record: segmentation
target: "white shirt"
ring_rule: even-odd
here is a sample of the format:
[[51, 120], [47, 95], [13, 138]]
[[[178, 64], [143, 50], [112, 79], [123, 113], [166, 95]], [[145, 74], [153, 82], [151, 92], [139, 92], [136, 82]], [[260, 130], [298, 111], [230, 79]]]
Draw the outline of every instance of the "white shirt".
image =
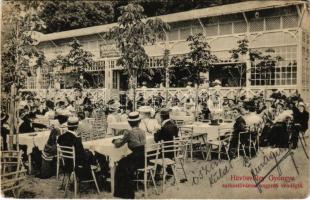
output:
[[144, 119], [142, 119], [139, 125], [139, 128], [145, 131], [146, 133], [153, 134], [158, 130], [161, 128], [157, 120], [156, 119], [146, 118]]

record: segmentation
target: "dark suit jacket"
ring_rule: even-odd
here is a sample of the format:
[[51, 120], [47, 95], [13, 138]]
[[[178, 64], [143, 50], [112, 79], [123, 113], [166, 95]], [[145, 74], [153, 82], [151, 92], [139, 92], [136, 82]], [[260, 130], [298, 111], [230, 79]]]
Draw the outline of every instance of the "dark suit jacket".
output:
[[63, 146], [67, 146], [71, 147], [73, 146], [75, 147], [76, 165], [81, 165], [86, 164], [86, 160], [85, 157], [86, 157], [84, 148], [82, 144], [81, 138], [76, 137], [74, 134], [68, 131], [58, 137], [57, 142], [59, 145]]
[[173, 140], [173, 137], [178, 137], [178, 129], [176, 125], [173, 121], [170, 120], [164, 124], [161, 129], [154, 134], [154, 138], [155, 142], [158, 142], [162, 140], [165, 141], [169, 141]]
[[309, 113], [306, 111], [305, 111], [302, 113], [298, 111], [294, 117], [294, 121], [295, 123], [299, 123], [301, 125], [300, 130], [304, 132], [308, 129]]
[[241, 132], [242, 132], [246, 130], [246, 123], [243, 117], [241, 116], [237, 118], [235, 122], [234, 127], [233, 133], [230, 145], [230, 148], [237, 148], [238, 140], [240, 131]]

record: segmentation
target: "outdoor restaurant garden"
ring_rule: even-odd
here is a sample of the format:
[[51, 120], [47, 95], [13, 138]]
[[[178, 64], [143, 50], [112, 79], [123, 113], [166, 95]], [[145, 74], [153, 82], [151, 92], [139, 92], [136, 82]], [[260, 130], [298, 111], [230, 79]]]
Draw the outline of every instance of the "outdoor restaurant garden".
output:
[[310, 53], [310, 16], [309, 1], [272, 1], [217, 0], [213, 1], [139, 1], [4, 1], [1, 5], [2, 12], [1, 91], [1, 198], [81, 198], [170, 199], [217, 198], [306, 198], [309, 194], [309, 153]]

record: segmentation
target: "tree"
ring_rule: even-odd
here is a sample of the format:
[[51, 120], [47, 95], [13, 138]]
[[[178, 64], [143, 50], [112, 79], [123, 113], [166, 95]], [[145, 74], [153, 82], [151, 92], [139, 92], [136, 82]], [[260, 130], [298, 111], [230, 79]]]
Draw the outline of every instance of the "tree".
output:
[[127, 73], [129, 77], [130, 81], [130, 88], [133, 88], [134, 103], [135, 105], [135, 98], [136, 80], [138, 73], [147, 67], [148, 56], [145, 51], [144, 45], [155, 42], [157, 38], [164, 38], [164, 31], [168, 30], [169, 26], [161, 20], [157, 18], [155, 19], [147, 19], [143, 14], [144, 8], [137, 4], [128, 4], [128, 5], [120, 7], [121, 16], [118, 19], [118, 25], [110, 29], [105, 35], [106, 39], [111, 39], [116, 42], [116, 46], [120, 52], [120, 56], [117, 61], [117, 65], [122, 66]]
[[217, 61], [217, 57], [211, 53], [210, 47], [206, 40], [205, 36], [200, 33], [199, 34], [188, 36], [187, 41], [189, 42], [190, 52], [182, 56], [174, 57], [172, 58], [171, 65], [172, 65], [170, 73], [175, 75], [175, 79], [182, 79], [185, 75], [186, 80], [195, 83], [199, 86], [201, 82], [200, 73], [205, 73], [209, 71], [212, 66], [213, 68], [213, 63]]
[[[174, 65], [174, 68], [184, 72], [190, 80], [197, 84], [196, 93], [195, 108], [197, 108], [198, 100], [198, 91], [201, 80], [200, 75], [200, 73], [204, 73], [209, 72], [210, 68], [213, 67], [213, 63], [217, 62], [217, 57], [211, 53], [210, 47], [206, 40], [205, 36], [203, 34], [199, 33], [195, 35], [190, 35], [187, 39], [188, 43], [189, 41], [190, 52], [186, 54], [181, 57], [176, 57], [172, 59], [172, 65]], [[195, 116], [196, 118], [196, 113]]]
[[[79, 81], [79, 82], [75, 84], [77, 88], [78, 87], [82, 87], [83, 85], [84, 76], [88, 74], [86, 70], [87, 67], [91, 67], [92, 66], [94, 62], [93, 58], [93, 54], [83, 49], [82, 46], [78, 40], [74, 39], [69, 45], [71, 48], [68, 54], [64, 56], [60, 55], [59, 55], [54, 59], [50, 61], [50, 65], [53, 67], [60, 66], [63, 68], [61, 69], [68, 68], [72, 68], [71, 74], [78, 77]], [[78, 84], [82, 82], [82, 85]]]
[[[264, 53], [258, 50], [254, 49], [250, 49], [248, 43], [250, 42], [246, 39], [238, 40], [238, 48], [230, 50], [231, 55], [231, 59], [236, 62], [241, 62], [235, 65], [231, 65], [225, 66], [231, 76], [234, 78], [235, 76], [232, 71], [232, 69], [237, 69], [239, 81], [238, 79], [238, 84], [241, 89], [246, 84], [242, 82], [243, 77], [245, 77], [246, 73], [250, 71], [254, 74], [254, 72], [260, 74], [261, 78], [263, 81], [264, 85], [274, 85], [271, 80], [274, 75], [276, 65], [282, 58], [278, 56], [273, 56], [269, 55], [275, 51], [272, 49], [267, 49]], [[256, 65], [255, 70], [254, 68], [246, 69], [245, 63], [242, 63], [247, 59], [249, 59], [252, 65]]]
[[113, 5], [112, 1], [68, 1], [59, 0], [55, 1], [45, 1], [41, 3], [42, 9], [38, 16], [46, 23], [46, 28], [41, 30], [46, 33], [56, 32], [69, 30], [74, 29], [87, 27], [112, 23], [114, 19], [114, 12]]
[[[3, 3], [3, 25], [5, 32], [2, 36], [2, 64], [1, 68], [2, 70], [1, 74], [2, 96], [5, 93], [10, 94], [10, 106], [9, 110], [10, 120], [10, 127], [9, 148], [12, 149], [13, 139], [13, 133], [18, 131], [17, 111], [16, 106], [18, 102], [18, 90], [25, 85], [27, 77], [35, 73], [36, 68], [44, 66], [45, 58], [42, 52], [36, 49], [34, 45], [36, 41], [33, 39], [32, 34], [34, 30], [43, 26], [44, 25], [37, 15], [38, 5], [36, 1], [11, 1]], [[18, 134], [16, 134], [17, 147], [18, 149]]]

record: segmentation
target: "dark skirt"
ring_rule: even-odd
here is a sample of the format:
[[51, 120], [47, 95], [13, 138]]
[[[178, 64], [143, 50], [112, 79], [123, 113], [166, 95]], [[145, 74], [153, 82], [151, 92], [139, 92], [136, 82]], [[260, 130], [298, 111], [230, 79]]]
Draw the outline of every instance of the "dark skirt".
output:
[[45, 179], [49, 178], [55, 175], [56, 171], [56, 158], [51, 159], [53, 160], [48, 160], [42, 159], [40, 174], [40, 178]]
[[115, 175], [115, 187], [114, 196], [116, 197], [129, 199], [133, 199], [135, 196], [135, 189], [133, 181], [134, 177], [135, 171], [140, 168], [144, 168], [144, 146], [140, 146], [131, 151], [133, 152], [120, 160], [116, 168]]

